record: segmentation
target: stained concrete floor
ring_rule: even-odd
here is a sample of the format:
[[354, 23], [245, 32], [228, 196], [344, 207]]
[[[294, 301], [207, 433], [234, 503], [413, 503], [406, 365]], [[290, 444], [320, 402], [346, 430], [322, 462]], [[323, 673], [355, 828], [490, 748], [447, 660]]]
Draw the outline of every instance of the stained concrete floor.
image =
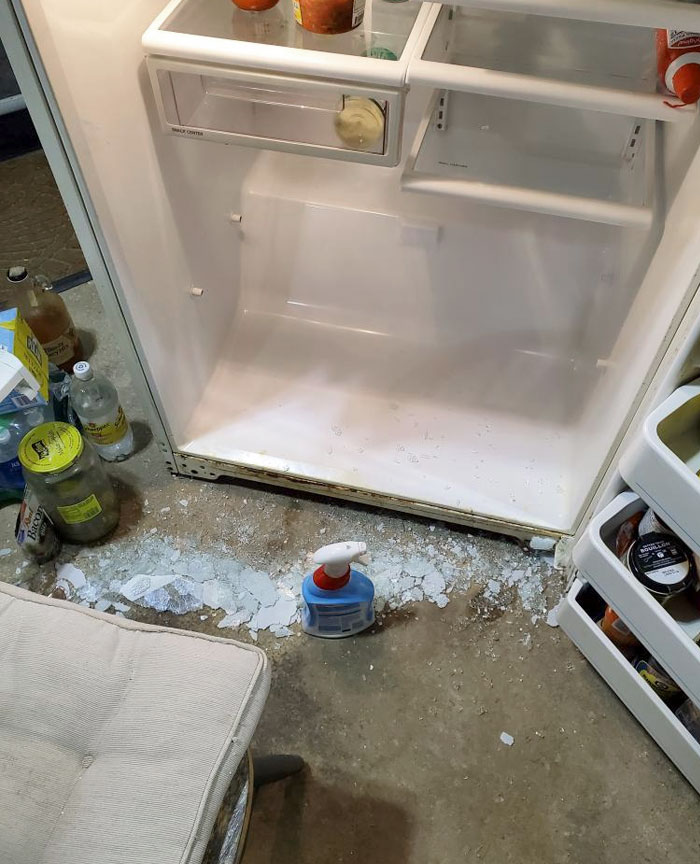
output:
[[[324, 641], [297, 635], [283, 640], [260, 634], [272, 664], [272, 691], [254, 742], [258, 753], [293, 752], [304, 756], [309, 766], [302, 775], [262, 790], [256, 798], [245, 864], [323, 864], [358, 861], [381, 864], [436, 864], [446, 862], [562, 862], [693, 861], [700, 851], [700, 828], [694, 791], [561, 632], [531, 618], [515, 598], [504, 608], [483, 605], [483, 583], [463, 593], [453, 592], [445, 609], [423, 601], [386, 615], [373, 632], [345, 641]], [[135, 561], [144, 532], [161, 531], [195, 540], [205, 549], [223, 536], [256, 567], [279, 559], [281, 549], [292, 559], [324, 542], [349, 536], [378, 540], [378, 522], [401, 543], [444, 543], [467, 532], [420, 520], [249, 486], [207, 483], [169, 476], [152, 441], [127, 462], [113, 468], [123, 499], [122, 523], [114, 540], [133, 545]], [[66, 294], [78, 326], [91, 332], [97, 345], [93, 359], [121, 389], [127, 411], [137, 422], [145, 419], [91, 285]], [[50, 592], [52, 575], [22, 567], [19, 552], [0, 557], [0, 578]], [[223, 635], [214, 617], [159, 615], [134, 605], [130, 616]], [[472, 536], [496, 571], [504, 557], [515, 553], [513, 540]], [[0, 510], [0, 546], [13, 549], [12, 534], [15, 507]], [[561, 591], [561, 579], [554, 574], [546, 602], [551, 607]], [[498, 740], [503, 730], [515, 736], [512, 748]]]

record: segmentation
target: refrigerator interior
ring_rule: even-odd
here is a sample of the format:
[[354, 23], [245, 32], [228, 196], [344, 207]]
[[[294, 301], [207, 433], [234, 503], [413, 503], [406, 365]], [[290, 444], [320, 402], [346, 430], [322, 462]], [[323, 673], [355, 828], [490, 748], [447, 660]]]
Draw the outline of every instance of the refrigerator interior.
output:
[[[446, 108], [451, 144], [422, 145], [412, 180], [447, 178], [451, 187], [414, 188], [402, 178], [415, 135], [435, 133], [431, 87], [412, 85], [406, 98], [402, 161], [394, 168], [163, 134], [141, 42], [142, 34], [164, 7], [163, 0], [39, 0], [19, 5], [26, 17], [87, 186], [174, 448], [193, 457], [260, 469], [264, 478], [304, 477], [336, 490], [363, 490], [398, 508], [412, 501], [433, 505], [454, 518], [486, 517], [502, 528], [523, 527], [572, 534], [689, 295], [700, 254], [698, 124], [694, 112], [673, 123], [510, 99], [486, 106], [490, 119], [474, 124], [478, 104], [499, 98], [452, 92]], [[397, 38], [397, 63], [406, 64], [406, 9], [374, 0], [368, 17]], [[229, 0], [206, 0], [217, 11], [216, 40], [242, 36]], [[484, 159], [466, 179], [459, 156], [466, 144]], [[620, 61], [611, 51], [609, 76], [597, 48], [595, 81], [609, 81]], [[246, 37], [294, 52], [295, 44], [267, 32]], [[192, 37], [207, 29], [197, 14], [205, 0], [190, 4]], [[642, 218], [614, 218], [609, 203], [629, 204]], [[625, 87], [645, 87], [650, 71], [635, 66]], [[338, 52], [357, 54], [356, 39], [340, 37]], [[578, 205], [594, 197], [606, 219]], [[545, 70], [555, 77], [565, 58]], [[309, 54], [326, 56], [307, 39]]]

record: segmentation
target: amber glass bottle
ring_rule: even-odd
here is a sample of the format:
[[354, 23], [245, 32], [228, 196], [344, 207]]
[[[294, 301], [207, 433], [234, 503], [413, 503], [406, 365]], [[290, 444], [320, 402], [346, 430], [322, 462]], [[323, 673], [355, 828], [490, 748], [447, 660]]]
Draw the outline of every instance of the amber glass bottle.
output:
[[53, 291], [51, 283], [45, 276], [37, 275], [30, 277], [24, 267], [11, 267], [7, 273], [7, 278], [16, 290], [12, 303], [17, 306], [20, 314], [28, 324], [46, 352], [50, 362], [70, 373], [75, 363], [83, 359], [82, 348], [70, 314], [61, 296]]

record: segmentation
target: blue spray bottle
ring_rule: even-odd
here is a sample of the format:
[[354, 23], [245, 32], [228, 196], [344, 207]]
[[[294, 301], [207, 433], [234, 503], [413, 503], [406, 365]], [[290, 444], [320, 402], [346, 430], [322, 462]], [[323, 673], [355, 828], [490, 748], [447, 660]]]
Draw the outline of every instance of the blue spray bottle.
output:
[[338, 638], [353, 635], [372, 625], [375, 619], [373, 604], [374, 596], [374, 585], [365, 575], [351, 568], [351, 562], [365, 560], [366, 544], [359, 542], [342, 542], [325, 546], [314, 553], [314, 562], [321, 566], [305, 577], [302, 588], [304, 603], [302, 615], [302, 627], [308, 634], [328, 638]]

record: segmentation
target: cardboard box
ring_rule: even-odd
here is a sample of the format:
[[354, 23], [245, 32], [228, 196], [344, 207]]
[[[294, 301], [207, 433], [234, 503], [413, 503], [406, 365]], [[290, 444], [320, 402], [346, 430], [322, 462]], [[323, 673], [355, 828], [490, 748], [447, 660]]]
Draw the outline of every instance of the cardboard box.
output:
[[47, 405], [49, 397], [49, 367], [46, 353], [26, 322], [19, 314], [17, 308], [0, 312], [0, 415], [13, 412], [31, 405]]

